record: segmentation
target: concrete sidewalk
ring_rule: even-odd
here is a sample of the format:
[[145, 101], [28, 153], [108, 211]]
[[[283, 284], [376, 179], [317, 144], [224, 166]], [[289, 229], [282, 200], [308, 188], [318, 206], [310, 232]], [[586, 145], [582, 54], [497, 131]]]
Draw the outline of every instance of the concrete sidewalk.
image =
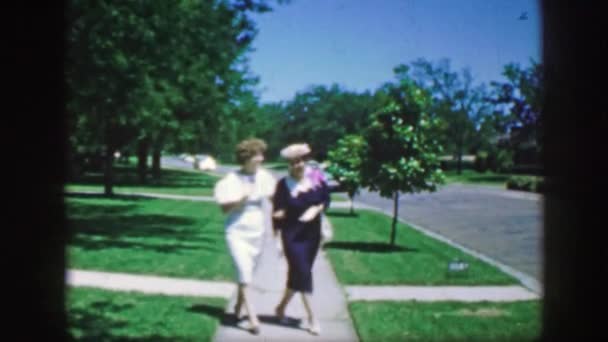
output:
[[[232, 298], [237, 287], [233, 282], [211, 281], [121, 273], [80, 270], [71, 269], [66, 272], [66, 283], [73, 287], [90, 287], [116, 291], [128, 291], [171, 296], [215, 297]], [[348, 301], [362, 300], [367, 301], [385, 300], [396, 301], [414, 300], [421, 301], [461, 301], [465, 302], [486, 301], [508, 301], [531, 300], [540, 299], [538, 295], [520, 286], [398, 286], [346, 286], [345, 290]], [[280, 286], [273, 287], [271, 291], [265, 290], [259, 280], [252, 286], [257, 293], [273, 292], [278, 294], [282, 291]], [[276, 262], [284, 263], [283, 259]], [[286, 268], [283, 264], [282, 268]]]
[[421, 301], [450, 301], [473, 302], [487, 301], [500, 302], [507, 302], [531, 300], [538, 300], [539, 296], [535, 293], [520, 286], [346, 286], [349, 301], [361, 300], [368, 301], [406, 301], [410, 300]]
[[[308, 325], [304, 308], [299, 294], [296, 294], [286, 309], [286, 314], [294, 324], [282, 325], [278, 323], [274, 311], [285, 290], [287, 269], [285, 258], [279, 256], [272, 234], [267, 233], [265, 237], [263, 253], [260, 258], [252, 286], [252, 301], [261, 323], [259, 335], [255, 336], [246, 330], [248, 322], [244, 320], [241, 326], [222, 325], [217, 331], [214, 341], [218, 342], [233, 341], [359, 341], [348, 312], [346, 294], [338, 283], [332, 268], [322, 250], [318, 255], [313, 268], [313, 285], [314, 289], [312, 303], [313, 308], [321, 327], [321, 336], [313, 336], [306, 330]], [[234, 295], [227, 308], [226, 313], [232, 315], [236, 298]]]
[[105, 289], [115, 291], [132, 291], [153, 294], [159, 294], [171, 296], [189, 296], [212, 297], [220, 297], [229, 298], [234, 294], [236, 287], [235, 283], [216, 281], [203, 281], [192, 279], [184, 279], [165, 277], [119, 273], [88, 271], [71, 269], [66, 272], [66, 283], [71, 286], [76, 287], [91, 287]]

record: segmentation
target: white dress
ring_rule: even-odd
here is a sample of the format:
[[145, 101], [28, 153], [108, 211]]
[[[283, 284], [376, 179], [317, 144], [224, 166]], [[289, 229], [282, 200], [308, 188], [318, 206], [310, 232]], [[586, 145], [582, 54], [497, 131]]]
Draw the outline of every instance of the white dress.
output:
[[250, 191], [246, 204], [242, 207], [229, 212], [225, 222], [225, 229], [227, 245], [237, 272], [238, 282], [242, 284], [247, 284], [251, 283], [254, 268], [262, 247], [265, 224], [264, 214], [262, 206], [264, 200], [269, 198], [274, 192], [276, 184], [275, 178], [267, 171], [259, 168], [254, 175], [248, 175], [237, 171], [228, 174], [216, 184], [214, 191], [214, 197], [219, 204], [224, 204], [239, 201], [246, 193]]

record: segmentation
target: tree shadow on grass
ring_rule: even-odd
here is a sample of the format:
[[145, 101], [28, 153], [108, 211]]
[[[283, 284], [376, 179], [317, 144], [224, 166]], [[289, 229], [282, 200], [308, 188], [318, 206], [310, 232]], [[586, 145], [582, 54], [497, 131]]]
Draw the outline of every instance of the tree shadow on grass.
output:
[[335, 241], [333, 242], [329, 242], [324, 245], [324, 249], [337, 249], [354, 251], [374, 253], [383, 253], [406, 252], [418, 252], [419, 250], [415, 248], [411, 248], [406, 246], [392, 245], [387, 243], [373, 242], [361, 242], [339, 241]]
[[126, 215], [130, 212], [135, 211], [139, 207], [140, 203], [136, 203], [130, 199], [112, 199], [112, 202], [104, 204], [96, 203], [74, 201], [70, 200], [76, 198], [79, 199], [83, 198], [90, 199], [97, 199], [99, 195], [94, 196], [83, 194], [79, 194], [75, 196], [71, 195], [69, 200], [65, 202], [66, 212], [68, 219], [96, 217], [104, 215], [109, 216], [117, 216]]
[[223, 241], [223, 230], [212, 220], [201, 222], [190, 217], [164, 214], [136, 214], [139, 205], [129, 200], [122, 202], [113, 200], [108, 204], [73, 202], [67, 203], [68, 221], [71, 239], [69, 245], [89, 250], [99, 250], [107, 248], [138, 249], [150, 250], [163, 253], [174, 253], [189, 250], [203, 249], [211, 251], [221, 252], [222, 245], [218, 242]]
[[[159, 188], [212, 188], [217, 181], [217, 178], [206, 174], [164, 169], [161, 172], [161, 178], [157, 180], [148, 177], [145, 183], [141, 183], [136, 167], [117, 166], [114, 170], [114, 186], [136, 187]], [[70, 183], [76, 185], [96, 185], [103, 186], [104, 182], [103, 173], [99, 172], [89, 172]]]
[[119, 329], [127, 327], [128, 323], [119, 319], [107, 317], [102, 314], [98, 314], [100, 311], [96, 309], [82, 308], [70, 309], [68, 316], [69, 324], [71, 330], [76, 329], [79, 331], [79, 337], [73, 336], [71, 340], [78, 341], [116, 341], [120, 340], [120, 336], [117, 336], [112, 333], [115, 329]]
[[78, 329], [80, 337], [72, 336], [72, 341], [134, 341], [149, 342], [158, 341], [162, 342], [177, 341], [181, 341], [185, 342], [190, 340], [185, 338], [161, 336], [156, 334], [138, 336], [125, 336], [119, 330], [126, 329], [137, 322], [130, 322], [124, 319], [112, 317], [107, 313], [114, 315], [132, 307], [135, 304], [117, 304], [110, 301], [103, 300], [94, 302], [86, 308], [78, 308], [70, 309], [68, 315], [70, 330]]
[[131, 215], [127, 216], [105, 215], [99, 215], [86, 218], [73, 218], [69, 222], [72, 237], [69, 245], [89, 250], [100, 250], [108, 248], [142, 249], [165, 253], [175, 253], [187, 250], [198, 250], [202, 249], [220, 252], [223, 235], [218, 233], [208, 234], [201, 232], [200, 227], [195, 225], [196, 221], [185, 217], [165, 215]]
[[358, 218], [359, 216], [360, 215], [356, 212], [353, 213], [341, 211], [330, 211], [326, 213], [326, 216], [331, 217], [341, 217]]
[[219, 247], [216, 241], [209, 239], [207, 243], [196, 245], [197, 246], [176, 243], [166, 244], [157, 244], [141, 242], [137, 242], [114, 240], [109, 239], [101, 240], [91, 240], [81, 237], [75, 237], [70, 245], [91, 251], [113, 248], [136, 250], [143, 250], [152, 251], [160, 253], [172, 254], [176, 254], [187, 251], [199, 251], [204, 250], [208, 252], [222, 253], [225, 250]]
[[77, 199], [99, 199], [101, 200], [106, 199], [110, 199], [118, 203], [124, 202], [145, 201], [151, 201], [156, 200], [153, 198], [136, 195], [123, 194], [115, 193], [112, 195], [108, 195], [97, 193], [89, 193], [83, 192], [81, 193], [64, 193], [64, 198]]

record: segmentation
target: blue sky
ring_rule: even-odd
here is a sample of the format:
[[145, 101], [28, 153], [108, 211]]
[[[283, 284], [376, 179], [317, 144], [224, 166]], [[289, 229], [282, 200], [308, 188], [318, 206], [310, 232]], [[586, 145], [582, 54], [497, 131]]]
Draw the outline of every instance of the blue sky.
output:
[[[540, 61], [541, 53], [540, 9], [536, 0], [293, 0], [290, 4], [278, 6], [272, 12], [254, 16], [259, 32], [253, 44], [254, 50], [250, 55], [250, 66], [253, 73], [260, 77], [260, 93], [262, 102], [290, 100], [295, 94], [313, 84], [329, 85], [337, 83], [352, 91], [374, 90], [384, 82], [393, 80], [392, 68], [401, 63], [408, 63], [420, 57], [434, 61], [449, 57], [453, 71], [469, 66], [477, 83], [501, 79], [502, 66], [513, 61], [528, 66], [530, 57]], [[517, 20], [523, 12], [527, 12], [528, 20]]]

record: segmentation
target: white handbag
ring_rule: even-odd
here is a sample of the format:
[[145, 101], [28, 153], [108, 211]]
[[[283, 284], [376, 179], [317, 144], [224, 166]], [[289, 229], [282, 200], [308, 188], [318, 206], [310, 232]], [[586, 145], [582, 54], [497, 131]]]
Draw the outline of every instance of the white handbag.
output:
[[333, 230], [331, 226], [327, 220], [323, 218], [321, 225], [321, 239], [322, 243], [325, 243], [329, 241], [333, 238]]

